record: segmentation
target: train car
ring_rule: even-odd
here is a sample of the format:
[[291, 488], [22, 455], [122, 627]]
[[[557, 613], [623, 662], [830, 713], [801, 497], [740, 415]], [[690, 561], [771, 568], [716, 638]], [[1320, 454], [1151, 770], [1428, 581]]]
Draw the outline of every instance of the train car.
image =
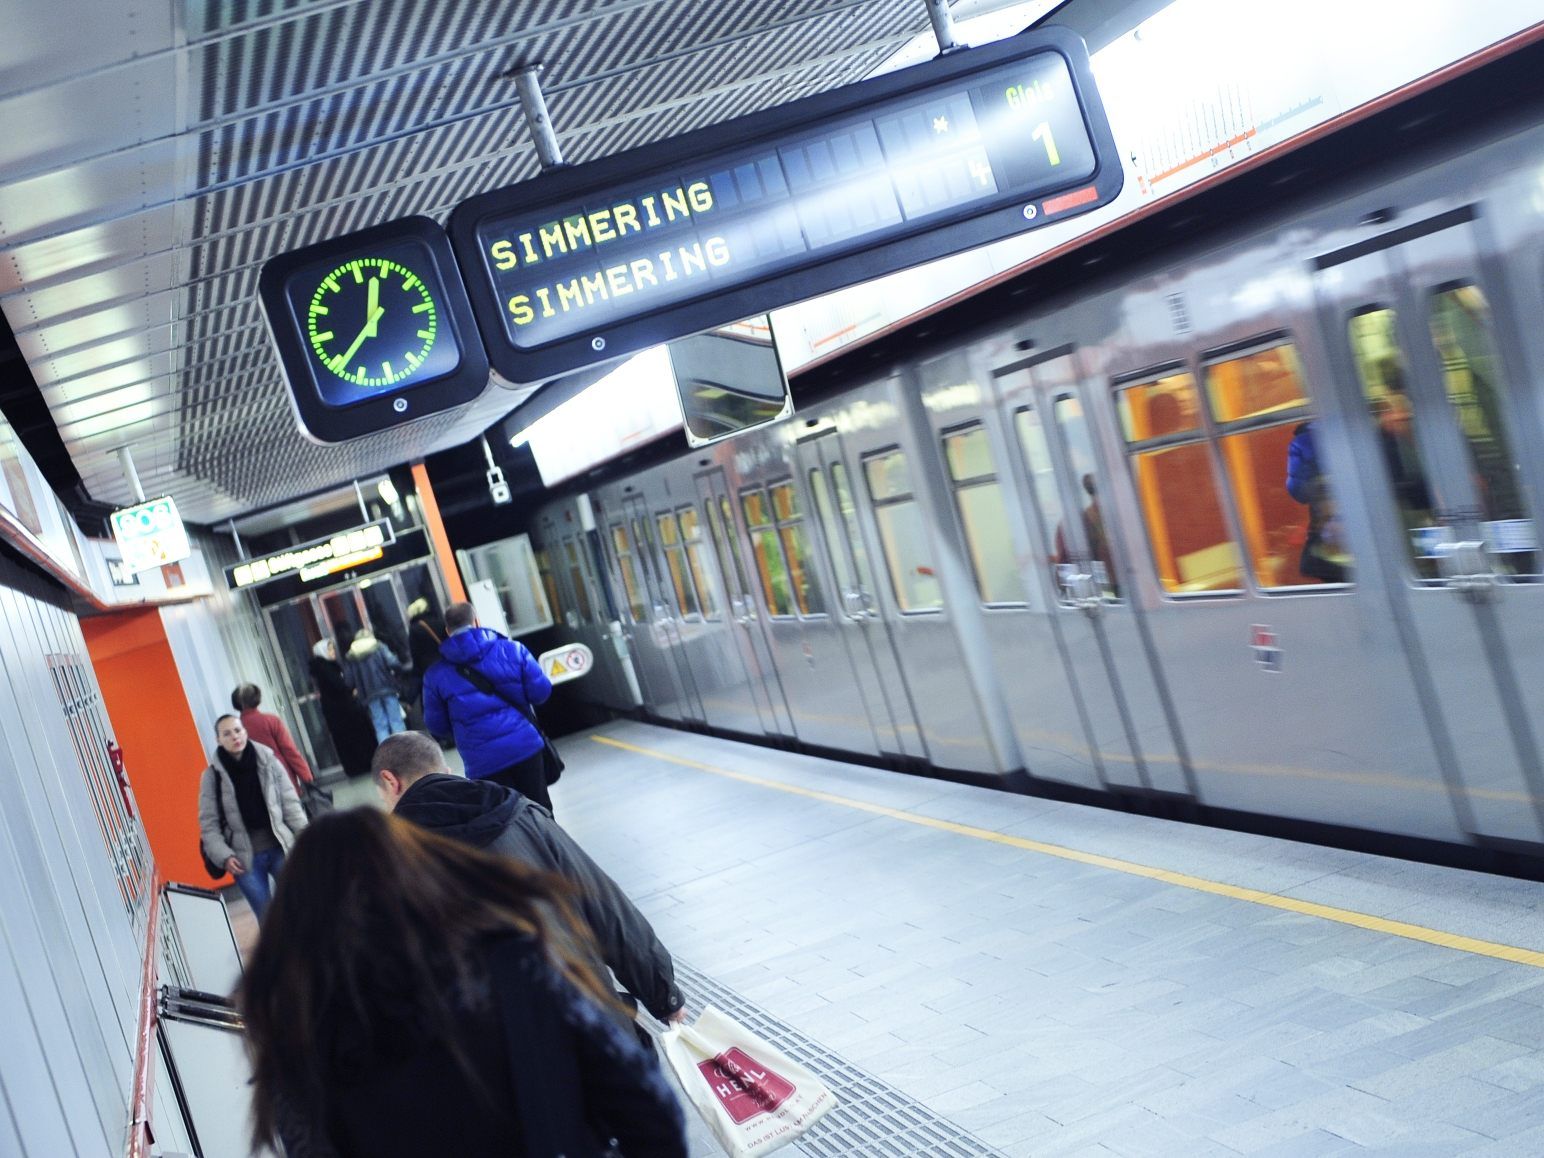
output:
[[1089, 237], [800, 375], [797, 416], [726, 444], [657, 460], [552, 500], [536, 532], [555, 559], [560, 512], [582, 501], [594, 510], [592, 610], [613, 615], [627, 646], [605, 652], [605, 663], [630, 667], [644, 714], [667, 722], [1008, 785], [1063, 789], [1173, 811], [1264, 818], [1450, 846], [1544, 854], [1544, 590], [1534, 517], [1544, 486], [1544, 424], [1544, 145], [1536, 47], [1425, 84]]

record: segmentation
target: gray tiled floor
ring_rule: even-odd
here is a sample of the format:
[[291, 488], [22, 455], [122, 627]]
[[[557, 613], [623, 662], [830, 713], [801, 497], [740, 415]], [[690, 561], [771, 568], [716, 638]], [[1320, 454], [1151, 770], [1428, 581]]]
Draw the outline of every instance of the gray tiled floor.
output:
[[[1544, 1154], [1544, 970], [1201, 892], [746, 783], [601, 744], [586, 735], [563, 741], [569, 770], [553, 792], [560, 820], [634, 896], [674, 953], [833, 1051], [1011, 1155], [1113, 1155]], [[776, 782], [1472, 937], [1544, 950], [1544, 886], [967, 788], [619, 721], [594, 733]], [[717, 1153], [699, 1129], [695, 1153]]]

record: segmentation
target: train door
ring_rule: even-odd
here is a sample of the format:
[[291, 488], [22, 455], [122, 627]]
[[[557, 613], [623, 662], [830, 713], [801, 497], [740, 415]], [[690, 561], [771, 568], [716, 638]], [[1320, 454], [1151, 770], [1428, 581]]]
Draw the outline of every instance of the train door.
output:
[[739, 663], [726, 645], [721, 601], [704, 568], [705, 547], [697, 512], [692, 505], [675, 505], [655, 513], [655, 525], [663, 565], [661, 578], [667, 580], [676, 613], [672, 621], [674, 651], [698, 721], [741, 731], [754, 731], [754, 712], [742, 696], [744, 672], [735, 672], [729, 662]]
[[738, 670], [730, 660], [730, 670], [744, 673], [743, 696], [754, 711], [756, 729], [767, 735], [794, 735], [754, 602], [749, 593], [747, 575], [734, 519], [733, 506], [720, 468], [696, 475], [695, 484], [702, 517], [698, 535], [705, 529], [725, 606], [723, 612], [727, 619], [724, 641], [738, 654]]
[[870, 560], [873, 556], [862, 535], [846, 456], [838, 432], [830, 430], [799, 442], [796, 456], [814, 505], [814, 512], [835, 582], [836, 605], [832, 618], [844, 643], [881, 752], [926, 761], [927, 753], [889, 629], [880, 613]]
[[620, 518], [612, 525], [611, 538], [619, 570], [627, 590], [632, 627], [630, 634], [631, 647], [643, 677], [647, 707], [665, 719], [684, 721], [686, 694], [671, 653], [672, 643], [667, 624], [668, 608], [661, 600], [649, 538], [646, 533], [648, 515], [640, 498], [630, 497], [620, 503]]
[[1070, 680], [1098, 768], [1108, 785], [1189, 796], [1190, 787], [1160, 700], [1134, 612], [1121, 588], [1118, 550], [1100, 494], [1108, 494], [1107, 479], [1096, 460], [1092, 435], [1077, 384], [1078, 374], [1073, 352], [1064, 349], [1001, 366], [994, 372], [1020, 456], [1019, 464], [1042, 528], [1040, 552], [1050, 570], [1059, 632], [1068, 660]]
[[639, 531], [638, 550], [653, 585], [653, 620], [662, 642], [663, 654], [672, 666], [681, 692], [680, 709], [682, 718], [688, 722], [705, 723], [705, 717], [687, 644], [686, 622], [688, 618], [696, 619], [695, 593], [687, 587], [688, 580], [678, 588], [672, 581], [670, 550], [678, 544], [678, 531], [670, 511], [651, 511], [640, 497], [636, 501], [634, 522]]
[[845, 645], [830, 613], [828, 594], [815, 569], [805, 515], [793, 478], [786, 476], [744, 486], [737, 496], [764, 613], [766, 636], [798, 738], [809, 744], [878, 756], [881, 752]]
[[1349, 353], [1359, 403], [1353, 428], [1363, 469], [1379, 502], [1387, 564], [1401, 581], [1389, 583], [1439, 754], [1463, 786], [1460, 821], [1480, 836], [1535, 843], [1544, 838], [1544, 783], [1537, 722], [1544, 718], [1544, 592], [1531, 496], [1516, 448], [1536, 442], [1536, 433], [1520, 421], [1515, 375], [1499, 355], [1492, 285], [1481, 271], [1472, 210], [1465, 208], [1401, 230], [1379, 249], [1363, 245], [1320, 257], [1315, 264], [1327, 328]]

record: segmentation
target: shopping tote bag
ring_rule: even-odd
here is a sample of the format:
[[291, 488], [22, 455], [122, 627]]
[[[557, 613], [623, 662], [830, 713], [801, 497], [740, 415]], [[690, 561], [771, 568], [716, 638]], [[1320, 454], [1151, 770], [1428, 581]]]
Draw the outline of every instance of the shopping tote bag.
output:
[[713, 1007], [706, 1007], [693, 1025], [673, 1027], [660, 1036], [666, 1059], [691, 1100], [731, 1158], [766, 1155], [797, 1138], [837, 1103], [834, 1095], [812, 1073]]

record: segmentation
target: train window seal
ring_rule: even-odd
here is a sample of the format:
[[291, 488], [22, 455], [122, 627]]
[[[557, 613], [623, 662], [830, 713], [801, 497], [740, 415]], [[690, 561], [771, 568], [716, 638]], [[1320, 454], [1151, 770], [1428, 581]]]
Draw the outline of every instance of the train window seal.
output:
[[[963, 497], [967, 492], [982, 491], [989, 487], [996, 488], [1002, 520], [1002, 536], [1005, 543], [1012, 549], [1012, 528], [1000, 470], [991, 458], [990, 430], [982, 419], [974, 419], [939, 430], [939, 438], [956, 520], [966, 550], [979, 603], [985, 609], [1024, 609], [1027, 605], [1026, 598], [1008, 599], [988, 598], [986, 589], [990, 578], [983, 575], [977, 547], [977, 535], [972, 533], [972, 524], [966, 513]], [[951, 441], [976, 434], [983, 436], [990, 469], [982, 473], [956, 476], [950, 452]], [[1016, 563], [1011, 569], [1013, 585], [1022, 593], [1024, 581]]]
[[924, 577], [930, 579], [939, 588], [938, 601], [931, 606], [909, 607], [911, 600], [903, 594], [897, 581], [898, 571], [890, 542], [885, 533], [885, 522], [879, 517], [882, 511], [907, 505], [921, 506], [911, 486], [908, 469], [906, 489], [890, 493], [883, 499], [875, 497], [873, 464], [892, 455], [899, 455], [902, 467], [906, 467], [905, 452], [898, 443], [868, 451], [860, 457], [860, 466], [872, 513], [879, 528], [880, 551], [885, 563], [890, 583], [891, 593], [901, 616], [941, 616], [943, 612], [942, 590], [935, 571], [930, 566]]

